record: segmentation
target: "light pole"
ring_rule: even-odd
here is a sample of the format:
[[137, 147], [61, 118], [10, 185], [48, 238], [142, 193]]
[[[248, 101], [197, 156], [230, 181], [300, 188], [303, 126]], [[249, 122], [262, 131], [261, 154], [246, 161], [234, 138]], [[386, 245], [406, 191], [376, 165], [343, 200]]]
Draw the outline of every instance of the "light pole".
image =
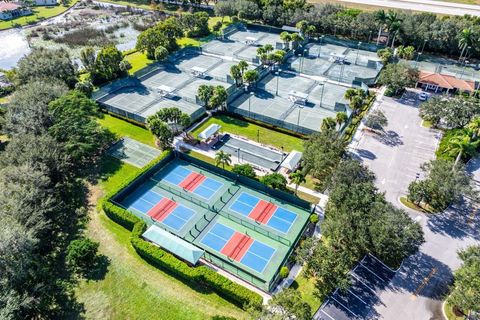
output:
[[469, 61], [468, 60], [464, 60], [464, 66], [461, 72], [460, 79], [462, 79], [464, 74], [465, 74], [466, 69], [467, 65], [468, 62], [469, 64]]
[[370, 43], [372, 34], [372, 31], [369, 32], [368, 43]]
[[321, 85], [322, 85], [322, 90], [321, 94], [320, 107], [322, 107], [323, 100], [324, 94], [324, 90], [326, 82], [326, 79], [324, 79]]
[[301, 73], [302, 69], [302, 59], [301, 61], [302, 55], [300, 54], [296, 55], [298, 56], [299, 64], [299, 73]]
[[320, 58], [321, 54], [319, 53], [321, 53], [321, 49], [322, 43], [324, 37], [323, 34], [320, 38], [320, 44], [318, 52], [317, 58]]
[[240, 148], [238, 148], [237, 151], [238, 162], [240, 163]]
[[360, 47], [362, 43], [363, 42], [358, 42], [357, 51], [356, 59], [355, 61], [355, 65], [357, 65], [358, 58], [359, 54]]
[[250, 93], [249, 97], [248, 102], [249, 118], [251, 118], [251, 98], [254, 94], [254, 92], [250, 92]]
[[429, 40], [425, 39], [422, 47], [421, 53], [423, 54], [425, 46], [428, 41]]
[[419, 67], [418, 66], [419, 59], [422, 54], [421, 52], [416, 54], [418, 55], [417, 56], [415, 64], [415, 68]]
[[303, 106], [301, 105], [297, 105], [298, 107], [299, 113], [298, 111], [297, 126], [297, 132], [299, 132], [299, 124], [301, 111], [303, 108]]
[[279, 80], [280, 75], [281, 71], [281, 69], [278, 69], [277, 73], [276, 71], [275, 74], [277, 78], [276, 81], [277, 79], [276, 84], [276, 96], [278, 96]]

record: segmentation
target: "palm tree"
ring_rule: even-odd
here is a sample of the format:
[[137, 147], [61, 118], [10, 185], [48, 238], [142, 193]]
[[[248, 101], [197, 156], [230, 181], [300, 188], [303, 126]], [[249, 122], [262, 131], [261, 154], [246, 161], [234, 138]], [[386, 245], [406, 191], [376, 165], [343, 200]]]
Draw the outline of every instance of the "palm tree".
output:
[[344, 96], [350, 103], [350, 107], [356, 112], [362, 108], [364, 103], [364, 99], [366, 98], [366, 92], [360, 88], [356, 89], [351, 88], [346, 91]]
[[249, 66], [247, 62], [243, 60], [242, 60], [238, 63], [238, 67], [242, 76], [242, 78], [245, 72], [248, 68]]
[[335, 119], [338, 126], [339, 126], [339, 131], [342, 125], [342, 124], [346, 123], [348, 118], [347, 114], [344, 112], [338, 112], [336, 115], [336, 119]]
[[386, 23], [389, 33], [387, 40], [387, 45], [388, 45], [390, 38], [390, 33], [396, 34], [399, 30], [401, 26], [402, 19], [400, 18], [399, 17], [397, 12], [393, 10], [389, 10], [387, 14], [386, 15]]
[[265, 51], [266, 54], [267, 52], [267, 54], [273, 51], [274, 49], [274, 48], [271, 44], [267, 44], [263, 47]]
[[480, 117], [476, 117], [471, 120], [471, 121], [467, 126], [467, 128], [470, 132], [472, 135], [472, 140], [476, 140], [477, 137], [480, 136]]
[[239, 65], [232, 65], [230, 69], [230, 73], [231, 77], [235, 80], [236, 85], [239, 86], [241, 85], [242, 75], [239, 67], [237, 66]]
[[285, 31], [280, 34], [280, 39], [284, 42], [285, 48], [288, 52], [289, 48], [289, 45], [292, 40], [292, 35]]
[[291, 37], [292, 45], [293, 49], [297, 49], [300, 43], [303, 39], [298, 33], [293, 33], [292, 35], [291, 33]]
[[214, 93], [214, 86], [210, 85], [206, 85], [204, 84], [199, 86], [197, 91], [197, 95], [200, 100], [204, 102], [205, 106], [205, 108], [209, 109], [209, 103]]
[[475, 35], [472, 31], [471, 29], [467, 28], [462, 30], [458, 37], [459, 39], [458, 45], [461, 50], [461, 53], [459, 59], [460, 61], [465, 51], [469, 46], [473, 46], [475, 41]]
[[384, 10], [380, 10], [375, 12], [374, 17], [375, 21], [379, 24], [379, 30], [377, 38], [377, 46], [379, 43], [382, 32], [383, 29], [387, 20], [387, 18], [386, 14]]
[[290, 175], [291, 182], [295, 184], [295, 194], [297, 194], [299, 184], [307, 182], [306, 181], [306, 179], [304, 175], [301, 171], [296, 171]]
[[454, 166], [455, 167], [464, 155], [470, 156], [474, 156], [476, 154], [476, 150], [480, 141], [475, 141], [468, 135], [464, 135], [462, 136], [458, 136], [454, 137], [449, 140], [449, 145], [446, 149], [446, 152], [448, 152], [452, 155], [456, 155]]
[[336, 128], [336, 121], [335, 119], [330, 117], [327, 117], [322, 120], [321, 129], [323, 131], [332, 130]]
[[221, 164], [224, 171], [225, 169], [225, 165], [230, 165], [231, 163], [231, 155], [221, 150], [222, 151], [218, 151], [215, 155], [215, 162], [216, 166], [220, 165]]
[[243, 81], [245, 82], [247, 87], [251, 86], [252, 85], [258, 80], [259, 76], [258, 72], [255, 70], [250, 70], [246, 71], [243, 77]]
[[396, 38], [397, 35], [400, 30], [401, 26], [401, 24], [399, 21], [395, 21], [397, 22], [392, 23], [389, 28], [389, 32], [394, 35], [393, 36], [391, 47], [393, 50], [395, 42]]

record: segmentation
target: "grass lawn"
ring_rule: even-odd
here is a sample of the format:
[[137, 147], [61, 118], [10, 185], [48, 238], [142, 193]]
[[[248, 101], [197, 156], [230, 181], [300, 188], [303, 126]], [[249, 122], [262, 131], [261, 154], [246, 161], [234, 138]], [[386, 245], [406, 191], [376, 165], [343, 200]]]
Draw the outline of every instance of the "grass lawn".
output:
[[427, 213], [435, 213], [435, 212], [430, 206], [426, 205], [427, 206], [421, 205], [423, 206], [418, 206], [407, 199], [407, 197], [403, 196], [401, 197], [400, 198], [400, 202], [405, 206], [411, 209], [422, 212]]
[[129, 74], [133, 74], [139, 70], [140, 70], [144, 68], [155, 61], [148, 59], [145, 53], [138, 51], [132, 53], [125, 56], [125, 60], [127, 60], [131, 65], [133, 67], [129, 70]]
[[454, 307], [447, 303], [445, 303], [444, 306], [444, 310], [447, 317], [447, 320], [464, 320], [465, 318], [465, 316], [461, 315], [456, 315], [453, 309], [453, 308]]
[[112, 116], [106, 113], [103, 118], [99, 119], [98, 121], [101, 125], [117, 135], [118, 138], [125, 137], [129, 137], [145, 144], [155, 147], [154, 138], [150, 131], [144, 128], [131, 123], [122, 119], [117, 118]]
[[11, 20], [5, 21], [0, 21], [0, 30], [11, 28], [11, 27], [22, 26], [35, 23], [42, 20], [61, 14], [67, 10], [76, 3], [79, 1], [77, 0], [71, 0], [67, 6], [60, 5], [54, 6], [38, 6], [32, 7], [33, 14], [28, 16], [19, 17]]
[[[130, 232], [109, 219], [102, 213], [92, 210], [86, 234], [94, 240], [100, 243], [100, 253], [108, 257], [109, 263], [107, 272], [97, 279], [80, 282], [75, 291], [78, 301], [84, 304], [85, 310], [85, 318], [90, 319], [209, 319], [230, 316], [236, 319], [246, 319], [247, 315], [242, 310], [227, 302], [215, 294], [199, 292], [150, 265], [138, 256], [130, 244]], [[90, 203], [94, 204], [104, 194], [136, 173], [139, 169], [110, 157], [105, 157], [102, 162], [101, 177], [97, 185], [90, 188]]]
[[309, 304], [311, 308], [312, 314], [315, 313], [320, 306], [321, 302], [318, 297], [314, 296], [315, 288], [315, 279], [306, 277], [303, 271], [302, 271], [292, 284], [292, 287], [300, 292], [303, 300]]
[[[196, 158], [213, 165], [216, 165], [215, 161], [216, 160], [212, 158], [203, 154], [193, 151], [189, 151], [185, 153]], [[233, 168], [233, 166], [226, 165], [225, 168], [225, 170], [231, 171]]]
[[259, 134], [259, 142], [263, 144], [274, 146], [278, 148], [283, 147], [285, 151], [289, 152], [293, 150], [303, 151], [303, 140], [300, 138], [292, 136], [270, 129], [235, 118], [224, 115], [221, 115], [212, 117], [194, 130], [192, 131], [192, 135], [195, 137], [212, 123], [216, 123], [222, 125], [222, 131], [231, 133], [242, 136], [254, 141], [257, 141], [257, 131]]
[[[298, 190], [297, 193], [297, 197], [298, 197], [311, 203], [316, 204], [320, 201], [320, 198], [317, 197], [307, 193], [301, 192], [303, 191]], [[290, 189], [293, 191], [294, 191], [294, 189]]]
[[13, 95], [7, 95], [9, 96], [0, 97], [0, 105], [3, 104], [5, 104], [9, 102], [12, 96]]
[[431, 122], [426, 120], [422, 120], [421, 126], [425, 127], [426, 128], [432, 128], [432, 124]]

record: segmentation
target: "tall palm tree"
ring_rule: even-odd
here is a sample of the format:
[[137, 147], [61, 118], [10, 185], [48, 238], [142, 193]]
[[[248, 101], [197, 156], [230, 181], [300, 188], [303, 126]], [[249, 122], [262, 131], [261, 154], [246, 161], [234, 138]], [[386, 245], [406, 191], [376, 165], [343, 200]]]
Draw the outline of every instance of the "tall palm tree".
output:
[[475, 141], [468, 135], [463, 135], [454, 137], [449, 140], [449, 145], [446, 149], [446, 152], [448, 152], [452, 155], [456, 155], [456, 159], [454, 165], [455, 168], [456, 166], [463, 156], [467, 155], [468, 156], [473, 156], [476, 154], [476, 150], [480, 141]]
[[239, 69], [238, 65], [232, 65], [230, 69], [230, 73], [231, 77], [235, 80], [236, 85], [239, 86], [241, 85], [242, 75], [240, 68]]
[[327, 117], [322, 120], [321, 129], [322, 131], [331, 130], [336, 128], [336, 121], [335, 119], [330, 117]]
[[386, 23], [389, 34], [387, 40], [387, 47], [390, 40], [390, 34], [394, 34], [394, 37], [401, 27], [401, 23], [403, 20], [399, 17], [397, 12], [393, 10], [389, 10], [387, 14], [386, 15]]
[[255, 70], [250, 70], [246, 71], [243, 77], [243, 81], [244, 81], [246, 86], [248, 87], [252, 85], [257, 81], [259, 77], [259, 73]]
[[387, 20], [387, 16], [384, 10], [379, 10], [374, 13], [374, 17], [375, 21], [379, 24], [379, 29], [377, 39], [377, 44], [376, 42], [377, 46], [379, 43], [383, 28], [385, 27], [385, 24]]
[[346, 91], [344, 95], [345, 99], [349, 100], [349, 104], [352, 109], [355, 113], [356, 112], [361, 109], [364, 103], [364, 99], [366, 98], [366, 94], [365, 91], [359, 88], [355, 89], [351, 88]]
[[271, 44], [267, 44], [263, 47], [265, 51], [266, 54], [267, 52], [267, 54], [273, 51], [274, 49], [274, 48]]
[[291, 34], [285, 31], [280, 34], [280, 39], [284, 42], [285, 50], [289, 51], [289, 45], [292, 40], [292, 38]]
[[245, 72], [248, 68], [249, 66], [247, 62], [243, 60], [242, 60], [238, 63], [238, 67], [242, 76], [242, 78]]
[[342, 126], [342, 124], [346, 123], [348, 118], [347, 114], [344, 112], [338, 112], [336, 115], [336, 119], [335, 119], [337, 124], [339, 128], [339, 131]]
[[218, 151], [215, 155], [215, 162], [216, 166], [222, 165], [223, 170], [225, 170], [225, 165], [230, 165], [231, 163], [231, 155], [221, 150], [222, 151]]
[[477, 137], [480, 136], [480, 117], [474, 117], [467, 126], [467, 128], [470, 132], [472, 135], [472, 140], [476, 140]]
[[296, 171], [290, 175], [291, 182], [295, 184], [295, 194], [297, 194], [298, 188], [300, 184], [306, 182], [306, 179], [304, 174], [300, 171]]
[[458, 37], [459, 39], [458, 45], [461, 50], [461, 54], [460, 55], [459, 60], [461, 60], [465, 51], [469, 46], [473, 46], [475, 42], [475, 36], [476, 36], [472, 30], [468, 28], [462, 30]]

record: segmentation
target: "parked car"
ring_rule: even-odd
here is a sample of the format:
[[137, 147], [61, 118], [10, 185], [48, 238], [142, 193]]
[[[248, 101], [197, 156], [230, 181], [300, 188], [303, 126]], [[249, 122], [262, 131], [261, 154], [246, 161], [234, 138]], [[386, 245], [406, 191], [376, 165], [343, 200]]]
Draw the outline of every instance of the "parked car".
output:
[[421, 101], [425, 101], [429, 99], [428, 98], [431, 96], [428, 93], [424, 92], [423, 92], [418, 95], [418, 99]]

